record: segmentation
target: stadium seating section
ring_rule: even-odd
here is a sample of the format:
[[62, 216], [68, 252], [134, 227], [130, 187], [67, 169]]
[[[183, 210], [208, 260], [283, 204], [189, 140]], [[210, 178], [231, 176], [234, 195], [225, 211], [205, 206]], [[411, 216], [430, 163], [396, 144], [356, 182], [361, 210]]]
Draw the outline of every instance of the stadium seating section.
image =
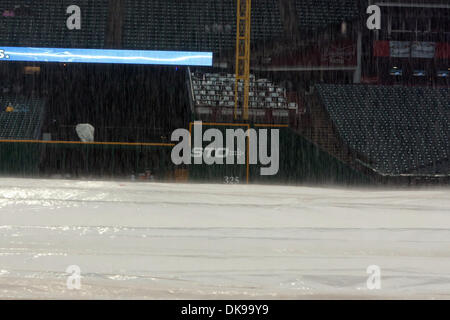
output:
[[300, 30], [307, 29], [317, 29], [329, 25], [342, 23], [344, 21], [349, 21], [353, 20], [359, 16], [358, 1], [352, 0], [295, 0]]
[[[0, 3], [0, 43], [5, 46], [25, 46], [58, 47], [103, 48], [104, 44], [106, 29], [108, 12], [108, 0], [53, 0], [37, 1], [15, 0], [2, 0]], [[67, 30], [66, 21], [69, 16], [66, 11], [70, 5], [77, 5], [82, 9], [81, 26], [81, 30]], [[13, 10], [16, 12], [14, 16], [4, 16], [3, 12]]]
[[[123, 47], [129, 49], [205, 51], [219, 52], [223, 50], [233, 50], [235, 46], [236, 26], [236, 0], [213, 1], [209, 0], [125, 0], [123, 35]], [[2, 0], [0, 4], [0, 43], [5, 46], [77, 47], [82, 48], [104, 48], [109, 8], [109, 0], [52, 0], [40, 1], [18, 0]], [[358, 15], [357, 1], [351, 0], [329, 1], [325, 0], [295, 0], [300, 30], [316, 28], [351, 20]], [[252, 2], [252, 42], [258, 42], [278, 38], [284, 33], [279, 0], [260, 0]], [[69, 5], [78, 5], [82, 10], [82, 30], [68, 30], [66, 26], [67, 15], [66, 10]], [[15, 11], [15, 16], [10, 16], [4, 12]]]
[[[417, 172], [432, 174], [438, 173], [449, 174], [448, 167], [440, 165], [449, 161], [450, 153], [450, 90], [446, 88], [409, 87], [350, 85], [327, 85], [317, 85], [319, 95], [327, 110], [340, 136], [347, 145], [355, 151], [367, 157], [372, 161], [371, 166], [382, 174], [395, 175]], [[447, 172], [440, 172], [443, 168]]]
[[[166, 50], [214, 51], [227, 50], [235, 48], [236, 26], [236, 0], [230, 0], [213, 1], [207, 0], [159, 0], [155, 1], [141, 0], [126, 0], [123, 45], [126, 48]], [[254, 41], [269, 39], [279, 36], [283, 31], [280, 15], [279, 0], [259, 0], [252, 3], [252, 37]]]
[[[192, 90], [195, 106], [228, 107], [233, 107], [235, 103], [234, 93], [235, 87], [235, 78], [234, 74], [212, 74], [192, 73]], [[286, 96], [286, 89], [276, 85], [266, 79], [257, 79], [252, 74], [250, 80], [249, 105], [250, 108], [260, 108], [283, 109], [291, 108], [297, 109], [297, 103], [288, 103]], [[243, 83], [241, 81], [238, 88], [239, 92], [243, 90]]]
[[[0, 113], [0, 139], [38, 139], [43, 119], [44, 104], [41, 100], [32, 98], [29, 99], [21, 97], [12, 97], [0, 96], [0, 104], [1, 108]], [[6, 112], [6, 107], [11, 105], [15, 110], [12, 112]]]

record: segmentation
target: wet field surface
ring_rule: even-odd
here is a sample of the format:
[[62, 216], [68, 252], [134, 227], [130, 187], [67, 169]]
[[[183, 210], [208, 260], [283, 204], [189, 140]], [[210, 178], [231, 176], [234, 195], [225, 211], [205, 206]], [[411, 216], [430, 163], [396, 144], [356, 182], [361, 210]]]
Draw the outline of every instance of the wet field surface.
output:
[[[242, 185], [170, 184], [87, 181], [22, 179], [2, 179], [0, 186], [0, 298], [65, 299], [80, 298], [201, 299], [267, 298], [280, 299], [359, 298], [426, 298], [431, 299], [450, 298], [450, 189], [411, 190], [349, 189]], [[69, 266], [78, 266], [81, 272], [80, 290], [69, 290], [70, 276], [66, 271]], [[366, 272], [369, 266], [379, 266], [380, 289], [370, 290], [366, 282], [372, 275]]]

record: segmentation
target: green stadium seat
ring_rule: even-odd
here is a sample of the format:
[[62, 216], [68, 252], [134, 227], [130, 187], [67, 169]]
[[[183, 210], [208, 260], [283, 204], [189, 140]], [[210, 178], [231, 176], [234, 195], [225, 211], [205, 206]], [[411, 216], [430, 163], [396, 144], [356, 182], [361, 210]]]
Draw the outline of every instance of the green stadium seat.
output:
[[[18, 140], [16, 139], [34, 140], [38, 139], [40, 135], [40, 130], [43, 122], [44, 110], [44, 102], [38, 99], [30, 99], [23, 97], [18, 97], [0, 96], [0, 139], [11, 139]], [[6, 112], [5, 110], [7, 105], [12, 105], [14, 108], [14, 112]]]

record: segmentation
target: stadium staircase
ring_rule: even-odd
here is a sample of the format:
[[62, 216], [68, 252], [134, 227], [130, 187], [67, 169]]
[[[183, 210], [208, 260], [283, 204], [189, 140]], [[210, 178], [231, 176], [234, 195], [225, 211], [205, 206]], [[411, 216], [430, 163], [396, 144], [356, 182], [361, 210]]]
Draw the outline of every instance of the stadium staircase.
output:
[[[322, 150], [343, 163], [347, 164], [353, 169], [358, 171], [371, 178], [375, 178], [373, 174], [359, 163], [355, 161], [356, 154], [341, 140], [330, 118], [325, 109], [324, 109], [316, 93], [306, 98], [306, 104], [310, 106], [310, 109], [308, 113], [301, 115], [297, 126], [295, 130], [298, 134]], [[356, 156], [360, 158], [365, 158], [361, 155]]]

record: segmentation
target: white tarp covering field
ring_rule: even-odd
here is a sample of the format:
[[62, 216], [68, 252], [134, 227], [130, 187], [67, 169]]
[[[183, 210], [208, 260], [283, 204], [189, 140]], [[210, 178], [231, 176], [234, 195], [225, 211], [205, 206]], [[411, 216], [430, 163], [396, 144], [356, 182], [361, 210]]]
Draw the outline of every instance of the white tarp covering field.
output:
[[[93, 298], [196, 299], [272, 298], [277, 299], [346, 298], [450, 298], [450, 189], [401, 190], [320, 188], [243, 185], [169, 184], [118, 182], [101, 182], [0, 178], [0, 298], [65, 299]], [[65, 270], [72, 265], [80, 266], [82, 279], [80, 290], [68, 290], [66, 283], [69, 275]], [[380, 266], [381, 289], [369, 290], [366, 284], [369, 275], [365, 271], [370, 264]]]

